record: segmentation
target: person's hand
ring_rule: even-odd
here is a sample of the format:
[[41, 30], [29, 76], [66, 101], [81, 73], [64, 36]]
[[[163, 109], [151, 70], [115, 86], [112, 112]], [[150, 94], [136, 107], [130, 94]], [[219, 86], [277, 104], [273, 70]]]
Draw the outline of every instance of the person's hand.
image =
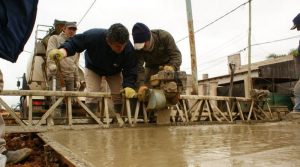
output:
[[79, 89], [81, 85], [82, 84], [78, 81], [75, 81], [75, 86], [78, 91]]
[[49, 52], [49, 57], [50, 59], [55, 61], [56, 60], [60, 61], [61, 59], [65, 57], [64, 53], [58, 49], [54, 49]]
[[165, 65], [163, 68], [164, 70], [169, 71], [174, 71], [174, 67], [169, 65]]
[[146, 86], [140, 86], [140, 88], [138, 90], [137, 96], [139, 101], [144, 101], [145, 100], [146, 92], [146, 90], [149, 88]]
[[132, 98], [136, 97], [136, 91], [133, 89], [129, 87], [125, 87], [124, 89], [125, 97], [128, 98]]
[[57, 69], [56, 65], [54, 64], [50, 64], [48, 67], [49, 71], [51, 74], [55, 74]]

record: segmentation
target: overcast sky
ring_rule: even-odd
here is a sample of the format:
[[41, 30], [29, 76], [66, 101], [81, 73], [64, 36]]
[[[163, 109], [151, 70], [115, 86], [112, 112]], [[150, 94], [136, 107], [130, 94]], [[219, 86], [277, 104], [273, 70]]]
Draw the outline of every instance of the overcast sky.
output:
[[[21, 77], [26, 70], [27, 63], [34, 46], [34, 37], [37, 24], [52, 25], [55, 19], [80, 22], [77, 34], [92, 28], [109, 28], [110, 24], [121, 23], [127, 27], [130, 33], [133, 25], [137, 22], [143, 22], [151, 29], [163, 29], [169, 31], [173, 36], [182, 54], [183, 58], [182, 70], [191, 72], [189, 43], [189, 39], [180, 40], [188, 35], [187, 19], [186, 12], [185, 0], [97, 0], [91, 8], [91, 6], [95, 0], [39, 0], [36, 22], [33, 32], [17, 62], [13, 64], [7, 61], [0, 60], [0, 67], [4, 75], [5, 84], [3, 89], [17, 89], [16, 82], [18, 77]], [[248, 3], [232, 12], [213, 24], [203, 29], [200, 29], [239, 6], [248, 0], [192, 0], [192, 6], [194, 26], [195, 31], [200, 30], [195, 35], [196, 50], [198, 74], [198, 79], [201, 79], [203, 73], [207, 73], [210, 77], [227, 74], [227, 56], [236, 53], [241, 53], [242, 59], [242, 64], [247, 64], [247, 50], [242, 50], [247, 47], [248, 35]], [[299, 0], [252, 0], [252, 44], [266, 42], [283, 39], [300, 35], [300, 32], [290, 30], [292, 24], [292, 20], [300, 11], [300, 7]], [[273, 53], [278, 54], [286, 54], [292, 49], [297, 48], [300, 37], [296, 38], [252, 47], [252, 62], [264, 60], [269, 55]], [[5, 97], [8, 103], [12, 104], [17, 103], [16, 98], [11, 98]], [[84, 18], [83, 17], [90, 7], [90, 10]]]

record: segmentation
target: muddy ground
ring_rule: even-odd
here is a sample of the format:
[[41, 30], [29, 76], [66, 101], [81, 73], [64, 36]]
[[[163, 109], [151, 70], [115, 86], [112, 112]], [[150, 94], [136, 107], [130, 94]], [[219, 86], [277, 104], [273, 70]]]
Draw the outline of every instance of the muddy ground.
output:
[[6, 134], [5, 137], [7, 144], [7, 149], [10, 150], [15, 150], [20, 149], [26, 147], [31, 148], [33, 151], [31, 155], [25, 160], [17, 164], [7, 164], [6, 167], [45, 167], [46, 165], [45, 160], [44, 147], [44, 143], [36, 134], [32, 133], [17, 133], [15, 134]]

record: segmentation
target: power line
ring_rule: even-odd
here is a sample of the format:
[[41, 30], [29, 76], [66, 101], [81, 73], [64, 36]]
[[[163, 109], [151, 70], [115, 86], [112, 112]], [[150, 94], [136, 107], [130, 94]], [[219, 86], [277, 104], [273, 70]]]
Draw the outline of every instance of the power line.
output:
[[291, 39], [298, 38], [300, 37], [300, 35], [296, 35], [298, 36], [294, 36], [286, 38], [275, 40], [266, 42], [258, 43], [251, 45], [252, 46], [256, 46], [266, 44], [277, 42], [283, 41]]
[[237, 35], [231, 39], [212, 49], [202, 54], [208, 56], [217, 54], [217, 53], [222, 51], [223, 50], [237, 41], [239, 41], [245, 38], [244, 37], [245, 34], [241, 33]]
[[[226, 58], [228, 56], [221, 56], [223, 57], [219, 57], [208, 61], [199, 63], [199, 67], [200, 65], [215, 64], [216, 61], [222, 60], [223, 61], [222, 59]], [[200, 68], [201, 68], [202, 67], [200, 67]]]
[[[294, 36], [280, 39], [270, 41], [266, 42], [263, 42], [250, 45], [253, 46], [257, 46], [261, 45], [268, 44], [276, 42], [285, 41], [283, 40], [288, 40], [296, 38], [299, 38], [300, 36], [300, 35], [296, 35], [298, 36]], [[198, 65], [207, 64], [213, 63], [219, 60], [228, 57], [226, 56], [221, 56], [223, 57], [219, 57], [205, 62], [203, 62]], [[245, 48], [240, 50], [235, 53], [237, 53], [241, 52], [248, 48], [249, 47], [245, 47]], [[209, 66], [208, 68], [210, 68]]]
[[[300, 36], [300, 35], [296, 35], [298, 36], [293, 36], [285, 38], [275, 40], [264, 42], [252, 44], [251, 46], [257, 46], [267, 44], [278, 42], [292, 39], [299, 38]], [[246, 47], [238, 51], [239, 52], [246, 50], [248, 47]]]
[[205, 64], [209, 66], [207, 67], [200, 67], [198, 71], [201, 72], [199, 71], [204, 71], [210, 69], [218, 67], [218, 65], [219, 65], [224, 62], [225, 62], [227, 61], [223, 59], [227, 57], [223, 57], [220, 59], [216, 60], [211, 63], [211, 65]]
[[[196, 33], [197, 33], [202, 30], [206, 28], [211, 25], [220, 20], [226, 16], [230, 14], [236, 10], [250, 2], [252, 0], [247, 0], [249, 1], [245, 2], [242, 4], [233, 9], [220, 17], [204, 26], [201, 28], [193, 32]], [[177, 43], [182, 41], [188, 38], [188, 36], [186, 36], [176, 42]]]
[[80, 21], [79, 21], [77, 25], [79, 26], [79, 25], [85, 17], [90, 10], [93, 6], [95, 4], [96, 0], [94, 0], [90, 7], [88, 9], [83, 16]]

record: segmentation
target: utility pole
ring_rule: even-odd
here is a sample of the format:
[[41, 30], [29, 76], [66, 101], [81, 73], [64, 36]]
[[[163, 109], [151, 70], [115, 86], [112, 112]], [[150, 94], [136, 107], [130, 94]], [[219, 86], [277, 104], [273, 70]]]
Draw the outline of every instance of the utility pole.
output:
[[[248, 83], [243, 85], [245, 85], [245, 97], [249, 98], [250, 96], [250, 91], [251, 91], [253, 87], [252, 85], [251, 70], [251, 25], [252, 27], [251, 22], [251, 1], [253, 0], [249, 0], [249, 21], [248, 38], [248, 72], [247, 81]], [[247, 84], [247, 88], [246, 86]]]
[[191, 56], [192, 80], [192, 90], [191, 94], [196, 95], [198, 95], [198, 86], [197, 69], [197, 61], [196, 57], [195, 42], [194, 34], [193, 21], [192, 13], [191, 0], [186, 0], [186, 6], [187, 14], [188, 24], [189, 34], [190, 52]]

